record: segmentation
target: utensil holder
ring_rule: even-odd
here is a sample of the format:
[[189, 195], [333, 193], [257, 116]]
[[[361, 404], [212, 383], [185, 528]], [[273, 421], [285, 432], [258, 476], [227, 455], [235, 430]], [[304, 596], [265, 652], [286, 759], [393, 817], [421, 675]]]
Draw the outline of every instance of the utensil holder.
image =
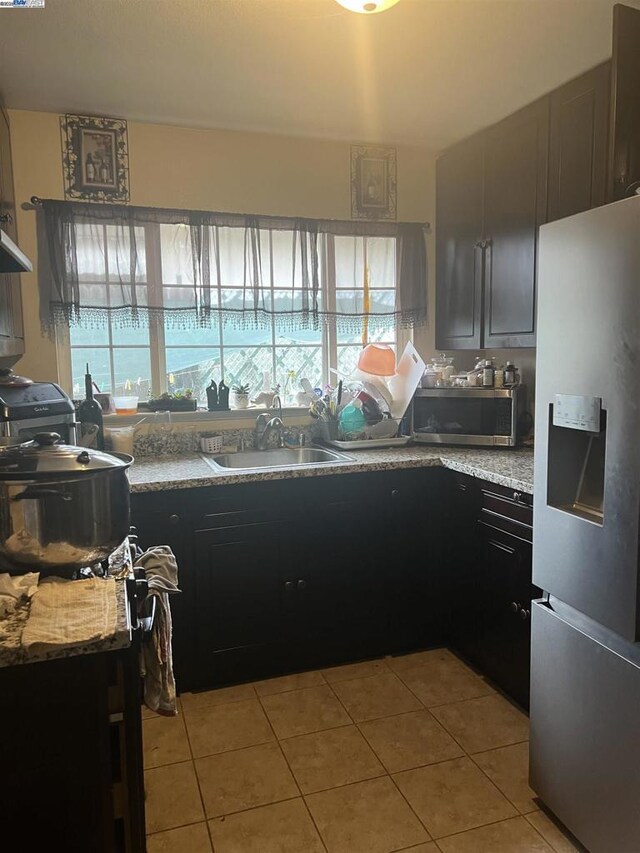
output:
[[206, 436], [202, 435], [200, 439], [200, 446], [203, 452], [209, 454], [214, 454], [222, 452], [223, 440], [221, 435]]

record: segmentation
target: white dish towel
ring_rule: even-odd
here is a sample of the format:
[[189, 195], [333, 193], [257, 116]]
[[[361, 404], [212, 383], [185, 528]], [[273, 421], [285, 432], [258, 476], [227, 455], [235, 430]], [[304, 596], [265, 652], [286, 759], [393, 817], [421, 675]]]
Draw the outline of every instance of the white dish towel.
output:
[[72, 647], [112, 637], [116, 632], [117, 618], [115, 578], [90, 578], [83, 580], [69, 580], [51, 577], [42, 580], [32, 598], [30, 612], [21, 640], [23, 647], [34, 653], [62, 647]]

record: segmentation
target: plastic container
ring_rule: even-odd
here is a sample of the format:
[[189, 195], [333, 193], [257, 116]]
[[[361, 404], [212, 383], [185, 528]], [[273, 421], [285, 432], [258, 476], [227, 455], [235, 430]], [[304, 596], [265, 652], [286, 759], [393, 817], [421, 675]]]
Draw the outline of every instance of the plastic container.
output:
[[134, 426], [127, 426], [123, 427], [105, 428], [105, 438], [110, 442], [111, 450], [115, 452], [133, 455], [135, 428]]
[[114, 396], [113, 401], [116, 414], [125, 415], [135, 414], [137, 411], [139, 398], [136, 396]]
[[200, 439], [200, 445], [201, 449], [204, 453], [211, 454], [221, 453], [223, 445], [223, 439], [221, 435], [202, 435]]

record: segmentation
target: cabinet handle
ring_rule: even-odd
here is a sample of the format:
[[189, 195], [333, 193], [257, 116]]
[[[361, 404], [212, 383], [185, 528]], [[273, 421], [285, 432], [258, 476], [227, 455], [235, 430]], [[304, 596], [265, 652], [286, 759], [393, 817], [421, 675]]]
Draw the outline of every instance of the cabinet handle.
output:
[[179, 524], [181, 519], [179, 515], [177, 514], [171, 514], [168, 519], [169, 523], [173, 526], [175, 526]]
[[393, 500], [397, 500], [400, 494], [400, 491], [397, 489], [393, 489], [391, 492], [391, 497]]
[[13, 223], [13, 218], [11, 214], [10, 213], [6, 213], [1, 215], [0, 216], [0, 223], [5, 224], [9, 224]]
[[522, 621], [527, 621], [530, 616], [530, 611], [529, 609], [521, 608], [518, 615]]
[[514, 601], [515, 602], [511, 602], [510, 607], [511, 611], [516, 614], [518, 614], [519, 613], [521, 609], [521, 605], [518, 603]]
[[293, 592], [295, 588], [295, 585], [293, 581], [286, 581], [284, 585], [285, 590], [288, 594], [289, 593]]
[[307, 585], [306, 580], [302, 579], [298, 580], [297, 585], [298, 590], [303, 590], [305, 589]]

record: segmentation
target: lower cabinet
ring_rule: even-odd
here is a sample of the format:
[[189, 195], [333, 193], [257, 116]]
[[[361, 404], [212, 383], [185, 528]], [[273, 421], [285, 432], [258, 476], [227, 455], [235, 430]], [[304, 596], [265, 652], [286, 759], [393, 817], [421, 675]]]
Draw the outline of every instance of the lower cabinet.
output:
[[180, 691], [201, 689], [386, 654], [400, 653], [448, 643], [525, 708], [529, 702], [530, 600], [542, 593], [531, 585], [532, 510], [529, 497], [440, 467], [294, 479], [168, 492], [132, 495], [133, 517], [142, 545], [170, 544], [179, 560], [181, 594], [172, 597], [176, 678]]
[[439, 486], [444, 470], [421, 470], [330, 476], [163, 493], [132, 494], [133, 523], [137, 526], [141, 545], [170, 544], [179, 559], [181, 595], [172, 597], [175, 667], [179, 690], [193, 690], [442, 643], [444, 616], [439, 537], [442, 506]]
[[456, 605], [452, 615], [450, 641], [452, 646], [522, 706], [528, 709], [530, 666], [530, 620], [531, 600], [543, 593], [531, 583], [532, 565], [532, 511], [529, 497], [458, 474], [453, 489], [454, 515], [469, 533], [462, 545], [457, 547], [453, 567]]

